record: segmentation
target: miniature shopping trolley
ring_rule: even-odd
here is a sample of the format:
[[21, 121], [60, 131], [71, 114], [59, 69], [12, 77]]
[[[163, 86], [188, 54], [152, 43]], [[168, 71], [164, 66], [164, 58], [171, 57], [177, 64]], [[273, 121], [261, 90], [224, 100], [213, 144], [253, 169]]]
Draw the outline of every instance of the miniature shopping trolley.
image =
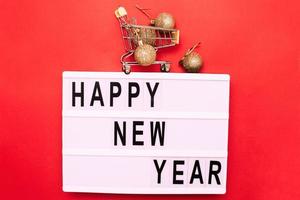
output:
[[[174, 46], [179, 43], [179, 30], [173, 29], [168, 29], [151, 26], [137, 25], [135, 20], [133, 17], [130, 21], [127, 17], [127, 13], [124, 7], [120, 7], [114, 12], [120, 24], [121, 32], [125, 50], [126, 52], [121, 57], [122, 70], [128, 75], [131, 71], [131, 66], [140, 65], [135, 61], [130, 61], [130, 59], [133, 55], [135, 50], [139, 45], [137, 41], [136, 33], [142, 32], [145, 33], [141, 36], [143, 41], [150, 41], [151, 44], [155, 49], [157, 51], [162, 48]], [[163, 72], [169, 72], [171, 63], [167, 61], [156, 61], [152, 64], [160, 65], [160, 70]]]

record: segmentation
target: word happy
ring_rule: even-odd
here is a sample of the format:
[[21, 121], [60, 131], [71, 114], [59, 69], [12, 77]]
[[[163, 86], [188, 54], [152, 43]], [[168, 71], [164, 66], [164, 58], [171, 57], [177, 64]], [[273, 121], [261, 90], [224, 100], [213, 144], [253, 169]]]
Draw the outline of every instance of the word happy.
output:
[[[75, 82], [72, 82], [72, 107], [79, 106], [75, 103], [77, 98], [80, 102], [80, 106], [83, 107], [85, 106], [85, 98], [89, 98], [89, 106], [94, 106], [96, 103], [101, 105], [102, 106], [106, 106], [113, 107], [115, 99], [120, 98], [123, 92], [124, 88], [119, 82], [110, 82], [109, 87], [109, 102], [104, 102], [103, 93], [99, 81], [95, 81], [94, 85], [93, 86], [93, 92], [91, 96], [86, 96], [85, 89], [85, 84], [84, 82], [80, 82], [79, 90], [77, 87]], [[140, 95], [140, 84], [136, 82], [129, 82], [127, 86], [126, 84], [126, 89], [128, 90], [127, 97], [127, 102], [128, 107], [132, 107], [133, 105], [133, 99], [138, 98]], [[159, 84], [157, 81], [153, 86], [148, 82], [144, 83], [146, 84], [147, 90], [150, 96], [150, 106], [154, 108], [155, 104], [154, 98], [158, 88]]]

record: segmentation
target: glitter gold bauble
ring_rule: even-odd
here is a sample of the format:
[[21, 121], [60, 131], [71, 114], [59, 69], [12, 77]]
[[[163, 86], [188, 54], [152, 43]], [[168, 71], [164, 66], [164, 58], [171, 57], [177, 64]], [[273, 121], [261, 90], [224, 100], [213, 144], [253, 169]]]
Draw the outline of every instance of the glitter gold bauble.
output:
[[154, 46], [155, 46], [156, 39], [156, 35], [155, 30], [151, 29], [147, 29], [141, 28], [143, 29], [136, 29], [136, 33], [131, 33], [130, 31], [130, 36], [133, 37], [133, 42], [137, 45], [138, 45], [138, 41], [142, 40], [143, 44], [148, 44]]
[[182, 61], [182, 64], [186, 71], [189, 72], [198, 72], [200, 68], [201, 68], [203, 63], [202, 59], [199, 54], [195, 52], [191, 52], [190, 54], [186, 55]]
[[164, 12], [162, 13], [160, 13], [155, 20], [154, 23], [155, 26], [158, 27], [169, 29], [173, 29], [175, 26], [175, 20], [171, 14]]
[[138, 63], [139, 64], [143, 66], [148, 66], [152, 64], [155, 61], [156, 57], [156, 53], [155, 48], [148, 44], [144, 44], [138, 47], [137, 47], [134, 53], [134, 57], [135, 59]]

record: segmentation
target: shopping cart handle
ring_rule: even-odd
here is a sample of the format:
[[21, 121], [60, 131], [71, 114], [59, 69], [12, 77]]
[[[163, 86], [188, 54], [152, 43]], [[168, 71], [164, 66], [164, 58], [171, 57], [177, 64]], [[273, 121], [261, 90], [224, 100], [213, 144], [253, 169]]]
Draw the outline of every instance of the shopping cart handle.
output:
[[127, 15], [127, 12], [125, 8], [123, 7], [119, 7], [119, 8], [115, 10], [115, 14], [117, 18], [119, 18]]

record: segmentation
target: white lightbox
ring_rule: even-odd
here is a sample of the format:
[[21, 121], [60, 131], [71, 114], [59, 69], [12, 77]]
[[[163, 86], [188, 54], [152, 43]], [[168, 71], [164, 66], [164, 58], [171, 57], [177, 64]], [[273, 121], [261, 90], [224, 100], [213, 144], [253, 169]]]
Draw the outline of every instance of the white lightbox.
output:
[[132, 194], [222, 194], [226, 192], [228, 134], [229, 104], [229, 75], [215, 74], [159, 73], [132, 73], [128, 75], [116, 72], [63, 72], [63, 190], [67, 192], [127, 193]]

